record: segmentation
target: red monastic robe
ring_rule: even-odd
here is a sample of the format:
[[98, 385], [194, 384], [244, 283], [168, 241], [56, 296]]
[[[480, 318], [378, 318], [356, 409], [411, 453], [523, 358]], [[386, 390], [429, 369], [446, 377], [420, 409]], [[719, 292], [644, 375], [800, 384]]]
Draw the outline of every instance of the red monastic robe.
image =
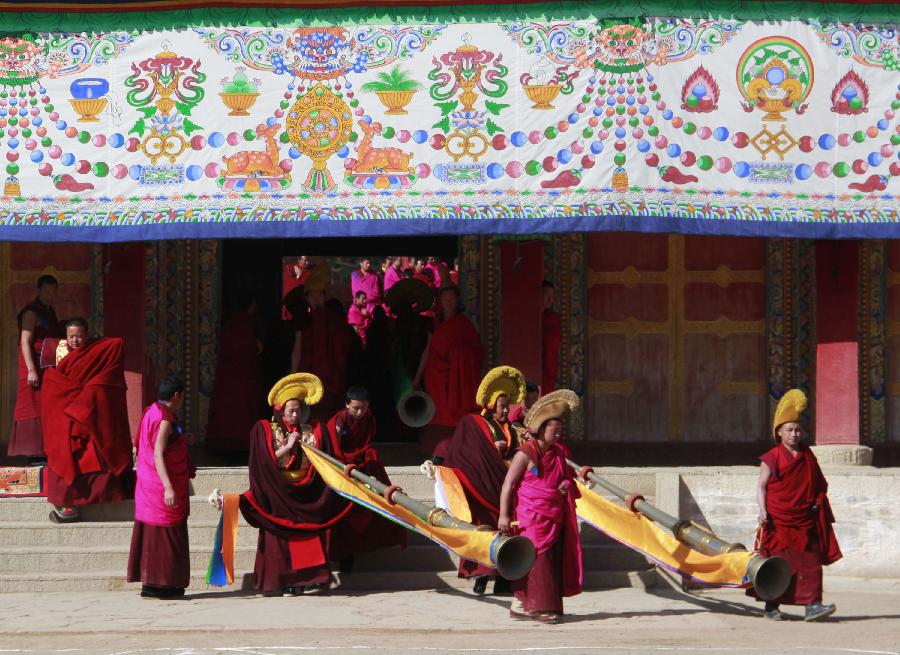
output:
[[265, 415], [265, 391], [263, 386], [258, 344], [254, 330], [253, 317], [245, 312], [239, 310], [225, 322], [221, 332], [220, 349], [215, 375], [215, 383], [209, 407], [206, 443], [206, 448], [211, 451], [246, 452], [249, 448], [249, 434], [255, 422]]
[[[346, 408], [336, 413], [326, 424], [320, 423], [317, 429], [321, 440], [330, 442], [334, 457], [346, 464], [356, 464], [361, 472], [374, 478], [387, 485], [392, 484], [374, 446], [376, 422], [371, 412], [351, 424]], [[340, 560], [348, 556], [366, 553], [396, 545], [405, 547], [407, 539], [406, 530], [371, 511], [354, 504], [349, 514], [328, 531], [329, 556], [331, 560]]]
[[436, 326], [429, 343], [426, 369], [424, 375], [425, 390], [432, 398], [435, 404], [435, 413], [432, 424], [453, 427], [467, 413], [475, 410], [475, 397], [479, 382], [484, 353], [480, 338], [471, 321], [465, 315], [457, 314], [452, 318]]
[[47, 369], [43, 378], [42, 419], [45, 448], [48, 460], [48, 498], [55, 505], [83, 505], [121, 500], [133, 497], [132, 445], [127, 410], [123, 341], [118, 338], [105, 338], [89, 342], [62, 359], [56, 368]]
[[545, 395], [555, 390], [558, 376], [558, 363], [561, 340], [561, 316], [552, 309], [545, 309], [542, 315], [542, 367], [541, 394]]
[[[288, 263], [283, 266], [282, 283], [282, 298], [285, 299], [291, 291], [301, 286], [305, 285], [306, 281], [311, 273], [312, 268], [302, 269], [298, 278], [294, 270], [295, 263]], [[292, 316], [286, 305], [282, 305], [282, 319], [288, 321], [292, 319]]]
[[40, 361], [40, 356], [44, 338], [58, 338], [63, 336], [54, 308], [44, 305], [37, 297], [21, 310], [17, 317], [19, 338], [17, 342], [18, 362], [17, 378], [19, 382], [7, 455], [11, 456], [44, 457], [44, 449], [41, 424], [41, 384], [35, 389], [27, 381], [27, 367], [21, 347], [22, 318], [27, 311], [33, 311], [37, 317], [32, 340], [32, 356], [40, 381], [43, 373]]
[[[476, 525], [488, 525], [495, 529], [499, 518], [500, 493], [508, 468], [506, 459], [512, 456], [517, 447], [515, 432], [510, 429], [504, 430], [494, 422], [479, 414], [469, 414], [462, 418], [448, 444], [442, 465], [453, 469], [464, 489], [472, 517], [472, 523]], [[497, 574], [495, 569], [475, 562], [460, 560], [459, 577], [471, 577]], [[503, 457], [498, 451], [494, 441], [504, 440], [508, 443]]]
[[323, 399], [316, 405], [312, 407], [312, 416], [320, 420], [328, 420], [343, 404], [343, 399], [347, 386], [349, 362], [354, 343], [358, 338], [352, 327], [348, 325], [345, 316], [327, 307], [322, 307], [311, 312], [301, 335], [300, 370], [317, 375], [323, 383], [324, 393]]
[[[272, 426], [268, 420], [261, 420], [254, 426], [251, 436], [249, 466], [250, 489], [240, 496], [240, 511], [249, 524], [260, 529], [253, 581], [254, 589], [265, 591], [278, 591], [290, 586], [326, 583], [332, 578], [328, 560], [327, 532], [330, 528], [347, 516], [353, 505], [329, 489], [300, 450], [283, 466], [276, 460]], [[332, 455], [330, 441], [321, 439], [321, 431], [316, 430], [317, 436], [315, 447]]]
[[787, 604], [802, 605], [822, 601], [822, 566], [838, 561], [842, 556], [833, 528], [834, 518], [827, 495], [828, 485], [812, 451], [804, 445], [794, 459], [786, 448], [779, 444], [760, 457], [772, 472], [766, 489], [766, 508], [770, 521], [760, 534], [760, 553], [766, 556], [780, 556], [786, 559], [795, 573], [787, 592], [776, 602]]

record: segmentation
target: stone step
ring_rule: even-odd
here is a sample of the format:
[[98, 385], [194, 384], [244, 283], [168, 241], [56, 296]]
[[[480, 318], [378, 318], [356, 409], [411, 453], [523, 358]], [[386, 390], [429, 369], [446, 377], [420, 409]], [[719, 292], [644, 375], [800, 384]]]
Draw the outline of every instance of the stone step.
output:
[[[119, 570], [123, 576], [127, 568], [129, 549], [117, 545], [112, 547], [94, 547], [90, 548], [68, 547], [38, 547], [32, 546], [9, 548], [0, 548], [0, 573], [11, 573], [31, 571], [56, 572], [59, 577], [66, 577], [69, 570], [84, 573], [95, 571]], [[242, 570], [250, 570], [254, 565], [256, 550], [255, 546], [240, 546], [235, 549], [235, 568]], [[191, 550], [190, 557], [192, 570], [205, 571], [208, 565], [211, 547], [208, 546], [204, 549]]]
[[[128, 544], [88, 546], [34, 546], [0, 547], [0, 573], [11, 573], [31, 571], [58, 572], [60, 577], [66, 577], [69, 571], [83, 572], [114, 570], [126, 571], [129, 549]], [[353, 569], [363, 572], [409, 572], [454, 570], [458, 565], [458, 558], [437, 545], [430, 543], [412, 543], [402, 550], [397, 546], [358, 556]], [[643, 570], [649, 567], [645, 558], [637, 553], [619, 547], [603, 545], [592, 545], [583, 547], [583, 563], [586, 571], [626, 571]], [[235, 570], [252, 569], [256, 551], [256, 544], [241, 543], [235, 550]], [[208, 565], [212, 544], [211, 540], [202, 545], [191, 549], [191, 569], [205, 570]]]
[[[139, 583], [126, 583], [123, 571], [95, 571], [72, 573], [61, 579], [57, 573], [32, 573], [0, 574], [0, 590], [11, 592], [114, 591], [131, 590], [136, 593], [140, 588]], [[338, 594], [357, 591], [401, 590], [415, 590], [453, 587], [462, 590], [471, 590], [472, 581], [458, 578], [454, 570], [434, 572], [408, 572], [400, 576], [390, 572], [355, 572], [341, 576], [341, 587], [332, 593]], [[603, 589], [627, 587], [650, 588], [658, 586], [662, 580], [654, 568], [643, 571], [629, 572], [586, 572], [584, 578], [584, 589]], [[202, 570], [194, 569], [192, 575], [188, 594], [232, 592], [242, 589], [249, 590], [251, 586], [251, 573], [244, 571], [236, 572], [236, 583], [228, 587], [209, 587], [204, 581], [206, 566]]]
[[[64, 525], [55, 524], [45, 520], [41, 522], [10, 522], [0, 524], [0, 549], [7, 547], [27, 547], [33, 545], [49, 547], [97, 547], [122, 545], [129, 546], [133, 527], [132, 521], [110, 522], [82, 522]], [[192, 549], [208, 549], [212, 546], [217, 525], [215, 522], [196, 519], [189, 522], [189, 542]], [[239, 523], [241, 527], [238, 534], [238, 545], [255, 546], [257, 542], [257, 531], [241, 519]]]

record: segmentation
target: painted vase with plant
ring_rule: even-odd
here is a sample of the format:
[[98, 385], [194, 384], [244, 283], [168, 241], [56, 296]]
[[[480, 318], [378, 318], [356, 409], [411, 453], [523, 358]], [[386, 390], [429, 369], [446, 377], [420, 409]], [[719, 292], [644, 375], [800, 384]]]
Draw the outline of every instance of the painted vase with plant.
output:
[[421, 88], [421, 84], [410, 77], [409, 73], [400, 69], [399, 64], [386, 73], [379, 73], [377, 79], [363, 84], [361, 89], [366, 92], [374, 92], [387, 109], [386, 114], [393, 115], [404, 115], [408, 113], [405, 108], [411, 101], [416, 91]]
[[255, 103], [259, 95], [258, 90], [261, 81], [257, 79], [250, 80], [242, 67], [239, 67], [231, 79], [226, 78], [222, 79], [223, 91], [219, 94], [226, 107], [230, 109], [229, 116], [249, 116], [248, 111]]

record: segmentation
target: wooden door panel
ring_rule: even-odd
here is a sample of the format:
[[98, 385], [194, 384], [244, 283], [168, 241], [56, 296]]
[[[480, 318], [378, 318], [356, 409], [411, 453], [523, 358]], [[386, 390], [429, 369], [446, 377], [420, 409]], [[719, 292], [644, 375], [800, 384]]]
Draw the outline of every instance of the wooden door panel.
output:
[[766, 421], [765, 269], [766, 247], [763, 239], [619, 234], [588, 237], [588, 301], [589, 329], [587, 403], [591, 438], [613, 441], [712, 441], [757, 439]]
[[591, 338], [589, 345], [591, 379], [587, 386], [588, 397], [586, 423], [586, 439], [611, 442], [624, 441], [654, 442], [665, 438], [667, 427], [667, 404], [668, 382], [666, 373], [668, 358], [668, 337], [663, 334], [645, 334], [630, 336], [618, 334], [601, 334]]

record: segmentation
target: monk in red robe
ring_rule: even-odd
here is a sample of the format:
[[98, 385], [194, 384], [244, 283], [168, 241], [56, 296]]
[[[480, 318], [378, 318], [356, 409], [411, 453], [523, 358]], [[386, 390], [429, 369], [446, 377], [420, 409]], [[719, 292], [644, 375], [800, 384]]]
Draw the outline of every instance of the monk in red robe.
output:
[[[59, 284], [53, 276], [42, 275], [37, 282], [38, 295], [18, 313], [17, 318], [19, 339], [18, 372], [18, 388], [7, 456], [25, 456], [35, 460], [43, 460], [45, 454], [41, 424], [41, 381], [43, 371], [41, 357], [44, 338], [62, 338], [57, 317], [53, 305]], [[51, 360], [46, 366], [53, 365]]]
[[574, 471], [567, 464], [568, 451], [562, 441], [563, 418], [578, 401], [574, 393], [566, 390], [552, 393], [538, 401], [526, 419], [526, 426], [536, 437], [525, 442], [513, 458], [503, 484], [498, 529], [508, 533], [513, 526], [513, 518], [518, 523], [517, 532], [532, 541], [538, 556], [527, 576], [512, 583], [515, 598], [509, 613], [512, 618], [558, 623], [563, 613], [563, 598], [579, 594], [582, 589], [583, 568], [575, 504], [579, 493], [574, 481]]
[[[330, 441], [332, 455], [345, 464], [353, 464], [362, 472], [389, 486], [391, 482], [374, 446], [376, 430], [376, 420], [370, 409], [368, 391], [364, 388], [356, 386], [348, 389], [345, 398], [345, 408], [336, 413], [327, 423], [320, 423], [317, 429], [320, 441]], [[364, 508], [354, 505], [349, 515], [329, 530], [329, 559], [341, 562], [340, 571], [345, 572], [352, 570], [353, 556], [396, 545], [406, 546], [406, 532], [404, 528]]]
[[421, 258], [417, 258], [414, 263], [413, 272], [413, 278], [421, 281], [428, 285], [431, 288], [436, 288], [438, 280], [435, 277], [433, 271], [428, 267], [425, 259]]
[[312, 271], [313, 266], [308, 257], [304, 256], [300, 256], [293, 261], [289, 261], [283, 265], [282, 288], [282, 296], [283, 300], [282, 315], [283, 320], [288, 321], [292, 319], [292, 312], [286, 301], [291, 291], [299, 287], [304, 286]]
[[778, 600], [765, 602], [765, 617], [774, 620], [785, 619], [779, 608], [781, 604], [805, 605], [805, 621], [813, 621], [832, 615], [837, 607], [822, 604], [823, 586], [822, 567], [839, 560], [842, 556], [832, 525], [834, 520], [827, 494], [828, 485], [813, 453], [802, 441], [802, 430], [799, 420], [807, 402], [802, 390], [792, 389], [783, 396], [776, 410], [774, 422], [775, 447], [762, 455], [757, 493], [760, 515], [760, 553], [765, 556], [779, 556], [787, 560], [794, 574], [788, 589]]
[[543, 304], [542, 323], [542, 366], [541, 393], [545, 395], [555, 390], [558, 377], [558, 363], [562, 330], [561, 317], [553, 308], [555, 296], [555, 287], [552, 282], [545, 280], [542, 284], [542, 300]]
[[440, 318], [430, 338], [419, 372], [413, 382], [413, 387], [418, 389], [424, 376], [424, 391], [430, 395], [435, 405], [435, 413], [427, 433], [422, 435], [422, 447], [427, 452], [442, 454], [441, 443], [451, 436], [453, 429], [462, 417], [475, 409], [474, 401], [484, 357], [484, 350], [474, 325], [459, 309], [460, 295], [457, 287], [449, 286], [442, 289], [439, 295]]
[[127, 410], [123, 341], [117, 338], [89, 340], [86, 320], [76, 317], [66, 323], [67, 340], [62, 346], [66, 353], [54, 368], [47, 368], [43, 382], [42, 418], [48, 462], [47, 485], [49, 502], [55, 506], [49, 515], [53, 522], [73, 522], [79, 520], [78, 506], [118, 501], [133, 498], [132, 446]]
[[326, 590], [334, 581], [328, 559], [328, 530], [348, 515], [353, 505], [329, 489], [299, 447], [302, 440], [331, 455], [331, 440], [322, 438], [322, 431], [299, 425], [301, 403], [314, 404], [321, 399], [324, 391], [321, 382], [315, 375], [296, 373], [281, 379], [270, 392], [269, 401], [275, 411], [272, 420], [260, 420], [252, 429], [249, 468], [250, 489], [240, 496], [240, 511], [249, 524], [259, 529], [258, 547], [253, 577], [253, 588], [268, 595], [316, 593]]
[[223, 325], [220, 338], [219, 354], [215, 374], [215, 383], [210, 401], [205, 448], [210, 451], [221, 453], [246, 453], [249, 449], [249, 433], [255, 422], [265, 415], [265, 397], [260, 360], [261, 342], [257, 336], [255, 323], [257, 308], [256, 300], [247, 292], [239, 296], [236, 310]]
[[[452, 469], [462, 485], [471, 514], [471, 523], [496, 528], [500, 510], [500, 493], [507, 470], [507, 462], [518, 448], [517, 435], [508, 420], [510, 402], [521, 402], [524, 392], [524, 378], [518, 370], [506, 365], [491, 370], [482, 381], [476, 393], [476, 402], [484, 408], [480, 414], [469, 414], [463, 417], [446, 447], [446, 454], [434, 456], [434, 463]], [[474, 592], [483, 594], [490, 577], [495, 576], [494, 594], [508, 591], [508, 582], [497, 576], [497, 570], [474, 561], [460, 560], [459, 578], [476, 578]]]
[[292, 359], [292, 370], [308, 372], [318, 377], [324, 386], [324, 397], [312, 410], [312, 416], [321, 422], [327, 420], [343, 406], [343, 397], [347, 386], [348, 370], [350, 366], [355, 344], [359, 343], [358, 337], [352, 327], [348, 325], [346, 315], [339, 305], [335, 307], [325, 301], [325, 291], [330, 279], [330, 271], [321, 263], [314, 268], [305, 288], [309, 311], [299, 324], [300, 329], [295, 336], [294, 353]]

